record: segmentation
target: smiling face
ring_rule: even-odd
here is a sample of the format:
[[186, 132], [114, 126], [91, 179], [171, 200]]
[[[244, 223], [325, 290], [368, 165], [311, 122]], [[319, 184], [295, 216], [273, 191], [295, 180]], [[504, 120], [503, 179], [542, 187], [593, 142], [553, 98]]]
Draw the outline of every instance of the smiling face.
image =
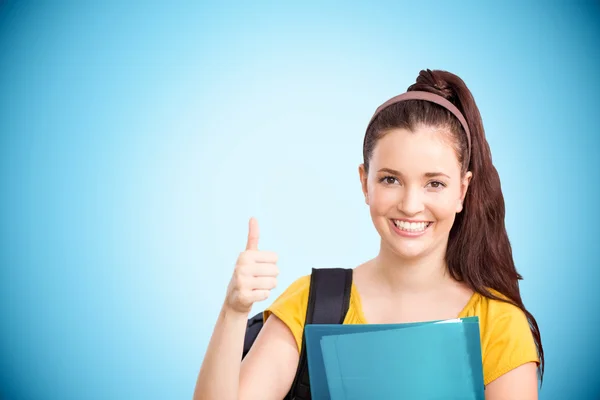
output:
[[359, 169], [361, 183], [374, 225], [382, 239], [382, 251], [390, 250], [402, 259], [411, 259], [435, 253], [445, 254], [449, 235], [457, 213], [462, 211], [462, 205], [471, 177], [471, 171], [461, 177], [461, 166], [448, 134], [433, 127], [420, 126], [413, 131], [401, 128], [390, 130], [376, 144], [370, 159], [368, 176], [362, 163]]

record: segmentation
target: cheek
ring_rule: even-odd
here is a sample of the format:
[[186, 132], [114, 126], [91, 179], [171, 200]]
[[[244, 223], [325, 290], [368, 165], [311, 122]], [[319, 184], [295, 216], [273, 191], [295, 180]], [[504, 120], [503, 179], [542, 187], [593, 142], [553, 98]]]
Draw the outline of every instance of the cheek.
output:
[[369, 202], [372, 212], [378, 213], [384, 213], [388, 211], [391, 207], [395, 207], [398, 203], [399, 199], [398, 197], [398, 193], [393, 190], [383, 190], [380, 188], [376, 188], [370, 192], [369, 197]]
[[437, 194], [437, 196], [434, 195], [428, 199], [427, 208], [434, 217], [439, 220], [445, 220], [449, 219], [454, 220], [456, 213], [457, 201], [458, 203], [457, 197], [451, 194], [447, 195]]

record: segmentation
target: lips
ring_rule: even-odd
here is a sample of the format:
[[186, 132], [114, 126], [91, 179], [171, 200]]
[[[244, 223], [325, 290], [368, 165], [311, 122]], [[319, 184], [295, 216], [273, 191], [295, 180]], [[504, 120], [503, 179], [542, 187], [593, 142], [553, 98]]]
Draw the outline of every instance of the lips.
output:
[[401, 220], [393, 219], [392, 221], [397, 228], [403, 231], [410, 232], [418, 232], [425, 231], [433, 222], [427, 221], [413, 221]]
[[403, 237], [410, 237], [412, 238], [419, 237], [427, 233], [429, 229], [433, 224], [433, 222], [427, 222], [423, 221], [418, 223], [416, 221], [413, 226], [413, 222], [402, 221], [396, 222], [399, 220], [390, 220], [390, 224], [394, 232]]

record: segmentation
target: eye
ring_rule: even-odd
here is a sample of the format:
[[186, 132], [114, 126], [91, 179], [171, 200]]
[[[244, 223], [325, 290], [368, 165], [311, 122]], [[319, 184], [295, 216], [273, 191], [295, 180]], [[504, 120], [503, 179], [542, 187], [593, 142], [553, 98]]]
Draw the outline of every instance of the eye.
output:
[[390, 185], [394, 183], [394, 181], [398, 181], [397, 180], [394, 176], [389, 175], [381, 178], [379, 180], [380, 183], [383, 182]]
[[446, 184], [442, 183], [444, 182], [436, 181], [431, 181], [433, 182], [429, 182], [429, 184], [432, 188], [437, 189], [441, 189], [446, 187]]

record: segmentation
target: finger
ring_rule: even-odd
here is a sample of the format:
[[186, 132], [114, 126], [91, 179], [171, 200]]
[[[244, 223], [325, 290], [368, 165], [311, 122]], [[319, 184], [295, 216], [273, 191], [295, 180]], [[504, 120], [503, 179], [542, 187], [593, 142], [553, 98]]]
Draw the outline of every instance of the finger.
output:
[[247, 243], [246, 250], [258, 250], [259, 230], [258, 224], [257, 220], [253, 217], [251, 217], [249, 223], [249, 230]]
[[273, 263], [257, 263], [249, 266], [248, 270], [247, 275], [255, 277], [277, 277], [279, 274], [279, 269], [277, 265]]
[[277, 263], [278, 259], [277, 253], [270, 251], [251, 250], [247, 250], [239, 255], [241, 260], [247, 263], [253, 263], [251, 262], [262, 263]]
[[276, 287], [277, 285], [277, 279], [274, 277], [254, 277], [251, 282], [251, 287], [255, 290], [270, 290]]
[[253, 290], [251, 294], [249, 296], [249, 300], [253, 303], [266, 300], [269, 296], [270, 294], [270, 290], [256, 289], [258, 290]]
[[279, 274], [279, 269], [277, 264], [271, 263], [251, 263], [238, 264], [235, 269], [237, 276], [244, 277], [277, 277]]

